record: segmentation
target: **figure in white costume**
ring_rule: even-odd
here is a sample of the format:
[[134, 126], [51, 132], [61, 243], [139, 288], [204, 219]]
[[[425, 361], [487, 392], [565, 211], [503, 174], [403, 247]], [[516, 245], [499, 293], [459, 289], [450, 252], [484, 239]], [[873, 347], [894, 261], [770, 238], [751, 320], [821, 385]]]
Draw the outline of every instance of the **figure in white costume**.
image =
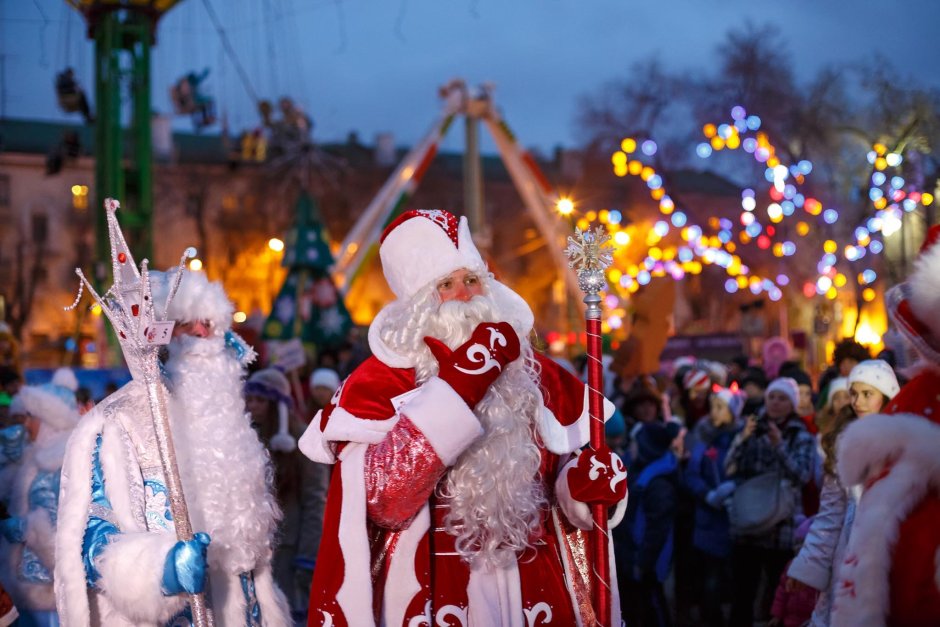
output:
[[64, 368], [58, 370], [50, 383], [22, 388], [16, 398], [17, 411], [26, 414], [26, 424], [17, 427], [26, 430], [28, 437], [16, 463], [7, 470], [14, 470], [3, 478], [10, 493], [4, 500], [11, 516], [0, 523], [3, 538], [0, 542], [0, 582], [8, 591], [27, 625], [53, 626], [57, 624], [53, 589], [54, 545], [58, 506], [60, 475], [66, 442], [79, 417], [75, 394], [78, 384], [73, 371]]
[[[272, 580], [270, 564], [273, 536], [280, 514], [271, 490], [269, 459], [247, 417], [242, 392], [245, 365], [255, 354], [229, 329], [233, 308], [219, 283], [210, 283], [202, 272], [149, 273], [153, 304], [159, 317], [167, 300], [166, 320], [176, 321], [161, 369], [167, 397], [166, 405], [179, 471], [195, 539], [178, 543], [147, 389], [131, 357], [127, 357], [134, 379], [84, 416], [69, 441], [62, 473], [55, 576], [56, 600], [62, 624], [68, 627], [189, 625], [193, 618], [187, 595], [204, 592], [217, 626], [290, 626], [288, 604]], [[120, 236], [110, 207], [112, 245]], [[130, 256], [118, 245], [115, 259], [123, 264]], [[168, 299], [177, 276], [182, 278], [175, 296]], [[125, 271], [115, 263], [115, 274]]]

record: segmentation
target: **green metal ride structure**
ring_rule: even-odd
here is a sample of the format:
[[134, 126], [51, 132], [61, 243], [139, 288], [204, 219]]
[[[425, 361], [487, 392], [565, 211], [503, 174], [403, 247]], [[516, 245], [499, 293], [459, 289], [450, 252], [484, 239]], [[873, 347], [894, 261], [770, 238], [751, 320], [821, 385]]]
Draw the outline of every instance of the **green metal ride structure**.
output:
[[[118, 216], [131, 249], [141, 258], [153, 259], [153, 168], [151, 122], [151, 47], [155, 44], [157, 23], [162, 15], [181, 0], [66, 0], [68, 4], [78, 10], [86, 20], [88, 37], [95, 41], [95, 202], [95, 254], [94, 281], [101, 287], [108, 277], [109, 241], [104, 199], [111, 197], [121, 200], [122, 210]], [[120, 352], [113, 334], [109, 334], [109, 349], [105, 361], [112, 364], [120, 361]], [[129, 97], [130, 116], [126, 124], [124, 118], [124, 94]]]
[[[107, 224], [102, 202], [109, 197], [120, 199], [122, 206], [120, 218], [131, 247], [140, 258], [152, 258], [153, 180], [151, 127], [151, 47], [155, 44], [157, 23], [162, 16], [181, 0], [67, 0], [68, 4], [81, 12], [87, 23], [89, 37], [95, 41], [95, 163], [96, 259], [110, 258]], [[130, 119], [124, 124], [124, 93], [129, 97]], [[95, 268], [96, 280], [102, 280], [106, 267]]]

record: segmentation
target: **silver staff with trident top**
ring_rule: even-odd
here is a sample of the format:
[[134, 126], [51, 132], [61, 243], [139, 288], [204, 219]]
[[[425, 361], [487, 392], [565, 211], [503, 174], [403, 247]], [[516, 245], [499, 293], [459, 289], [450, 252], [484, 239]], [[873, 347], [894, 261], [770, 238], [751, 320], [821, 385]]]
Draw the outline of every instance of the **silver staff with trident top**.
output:
[[[179, 287], [186, 260], [195, 256], [196, 250], [188, 247], [182, 257], [165, 303], [157, 310], [153, 301], [147, 259], [143, 260], [139, 269], [133, 259], [115, 215], [119, 205], [118, 201], [109, 198], [105, 202], [112, 256], [113, 284], [103, 295], [99, 295], [80, 269], [75, 270], [81, 281], [76, 299], [66, 310], [77, 308], [85, 287], [112, 324], [133, 379], [143, 382], [147, 390], [157, 445], [165, 478], [173, 521], [178, 539], [185, 542], [193, 540], [194, 536], [180, 476], [166, 406], [166, 390], [161, 379], [159, 364], [159, 350], [171, 340], [175, 321], [166, 319], [166, 313]], [[204, 593], [188, 595], [194, 627], [213, 627], [214, 621]]]
[[[600, 292], [606, 287], [605, 270], [612, 262], [612, 251], [606, 244], [611, 239], [604, 227], [596, 227], [585, 231], [576, 228], [574, 237], [568, 237], [568, 245], [565, 253], [569, 260], [569, 267], [574, 268], [578, 276], [579, 287], [585, 294], [583, 301], [587, 306], [585, 313], [587, 345], [587, 378], [590, 421], [590, 448], [596, 452], [605, 447], [605, 430], [602, 387], [601, 302]], [[611, 603], [612, 597], [610, 585], [609, 538], [607, 519], [607, 506], [602, 504], [591, 504], [593, 524], [591, 550], [593, 567], [592, 594], [597, 623], [602, 627], [611, 627]]]

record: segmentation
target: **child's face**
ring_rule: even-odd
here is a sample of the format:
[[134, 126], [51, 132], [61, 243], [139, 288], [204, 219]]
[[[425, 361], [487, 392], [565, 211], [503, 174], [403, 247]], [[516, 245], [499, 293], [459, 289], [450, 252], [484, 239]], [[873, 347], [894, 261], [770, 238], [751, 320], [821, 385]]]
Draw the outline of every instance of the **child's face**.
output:
[[849, 392], [845, 390], [838, 390], [832, 394], [830, 402], [834, 416], [836, 415], [852, 402]]
[[853, 382], [850, 388], [851, 405], [857, 416], [860, 417], [879, 412], [882, 408], [884, 399], [882, 393], [874, 387], [868, 384], [860, 382]]
[[800, 404], [797, 410], [799, 414], [805, 416], [814, 413], [814, 408], [812, 398], [812, 387], [805, 384], [798, 384]]
[[711, 423], [715, 426], [719, 426], [727, 424], [732, 421], [732, 414], [726, 402], [717, 396], [711, 396], [710, 417]]

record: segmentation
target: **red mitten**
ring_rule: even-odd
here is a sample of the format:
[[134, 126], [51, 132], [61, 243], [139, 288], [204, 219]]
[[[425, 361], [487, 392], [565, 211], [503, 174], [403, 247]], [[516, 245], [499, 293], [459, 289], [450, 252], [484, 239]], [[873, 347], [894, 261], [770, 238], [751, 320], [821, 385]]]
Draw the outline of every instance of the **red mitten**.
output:
[[520, 341], [513, 327], [505, 322], [479, 324], [466, 342], [453, 351], [437, 339], [425, 336], [424, 340], [439, 363], [438, 377], [448, 383], [463, 399], [471, 409], [482, 399], [490, 385], [499, 376], [504, 366], [518, 358], [520, 354]]
[[567, 480], [570, 493], [573, 498], [588, 505], [601, 504], [611, 506], [620, 502], [627, 495], [627, 472], [621, 459], [605, 445], [599, 451], [588, 448], [582, 450], [575, 466], [568, 471]]

